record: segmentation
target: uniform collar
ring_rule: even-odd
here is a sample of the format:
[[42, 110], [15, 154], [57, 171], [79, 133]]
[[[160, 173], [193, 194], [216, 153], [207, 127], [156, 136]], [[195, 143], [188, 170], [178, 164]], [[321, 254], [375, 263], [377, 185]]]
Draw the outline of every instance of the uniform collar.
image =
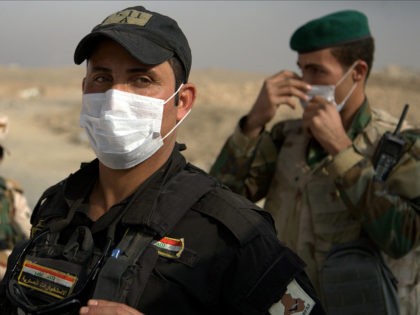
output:
[[140, 226], [161, 236], [165, 236], [165, 227], [163, 223], [165, 219], [157, 205], [159, 200], [162, 196], [164, 194], [173, 192], [167, 190], [167, 185], [173, 176], [179, 173], [186, 165], [186, 161], [179, 151], [183, 147], [176, 145], [171, 155], [166, 163], [145, 183], [141, 185], [133, 195], [127, 206], [126, 212], [121, 220], [122, 224], [128, 227], [131, 226]]
[[[122, 208], [124, 212], [121, 222], [126, 227], [136, 226], [141, 227], [154, 234], [164, 235], [165, 231], [162, 225], [164, 218], [157, 207], [159, 196], [165, 193], [171, 193], [165, 190], [165, 184], [176, 174], [186, 166], [186, 161], [179, 151], [186, 147], [181, 144], [176, 144], [169, 158], [165, 164], [148, 178], [145, 182], [138, 187], [134, 193], [123, 201], [124, 205]], [[80, 203], [78, 211], [85, 211], [87, 201], [94, 184], [98, 177], [99, 164], [97, 158], [91, 162], [83, 164], [81, 168], [75, 173], [69, 176], [65, 183], [64, 192], [64, 197], [69, 207], [77, 202]], [[79, 200], [84, 200], [83, 205]]]
[[372, 115], [370, 106], [368, 101], [366, 97], [364, 101], [364, 102], [356, 113], [356, 114], [347, 132], [347, 134], [351, 140], [354, 140], [358, 134], [362, 132], [363, 130], [367, 125], [371, 119]]

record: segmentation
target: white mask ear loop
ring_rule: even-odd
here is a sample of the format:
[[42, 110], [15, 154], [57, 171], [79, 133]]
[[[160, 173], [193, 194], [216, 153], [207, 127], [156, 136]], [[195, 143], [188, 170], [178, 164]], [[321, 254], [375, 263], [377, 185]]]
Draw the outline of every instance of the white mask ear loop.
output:
[[[341, 103], [337, 105], [337, 111], [340, 112], [345, 105], [348, 99], [352, 94], [357, 85], [357, 82], [355, 82], [349, 92], [346, 96], [341, 102]], [[356, 60], [343, 76], [336, 84], [335, 87], [336, 87], [342, 83], [347, 77], [357, 64], [357, 62]]]
[[162, 139], [162, 141], [168, 137], [184, 120], [189, 115], [191, 111], [191, 109], [188, 110], [188, 111], [176, 124]]
[[[189, 115], [191, 111], [191, 109], [188, 110], [188, 111], [181, 120], [177, 122], [175, 126], [163, 137], [162, 136], [162, 141], [168, 137], [183, 121]], [[175, 93], [164, 102], [166, 103], [171, 99], [179, 92], [181, 88], [184, 84], [182, 83]]]
[[340, 112], [345, 105], [349, 97], [351, 96], [357, 85], [357, 82], [355, 82], [352, 87], [348, 94], [347, 95], [339, 105], [337, 105], [337, 111], [339, 111]]
[[336, 87], [342, 83], [347, 77], [352, 70], [353, 70], [357, 63], [357, 61], [352, 64], [352, 65], [342, 77], [335, 85], [335, 87]]
[[182, 83], [176, 91], [164, 102], [164, 105], [172, 99], [175, 95], [179, 93], [180, 89], [182, 88], [184, 84]]

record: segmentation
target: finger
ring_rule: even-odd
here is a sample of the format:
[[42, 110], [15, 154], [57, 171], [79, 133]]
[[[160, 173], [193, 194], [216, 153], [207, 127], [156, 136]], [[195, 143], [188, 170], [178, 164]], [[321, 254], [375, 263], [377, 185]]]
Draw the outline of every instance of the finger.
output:
[[275, 87], [282, 88], [287, 87], [302, 91], [306, 93], [310, 90], [311, 86], [300, 78], [290, 77], [286, 77], [282, 79], [284, 80], [280, 80], [276, 82], [272, 82]]
[[277, 86], [275, 92], [277, 96], [282, 97], [286, 96], [290, 97], [291, 96], [296, 97], [305, 101], [309, 100], [307, 93], [310, 89], [310, 85], [302, 81], [298, 80], [291, 79], [286, 82], [285, 82], [281, 85]]
[[[144, 315], [135, 309], [125, 304], [115, 302], [106, 300], [100, 300], [92, 299], [87, 302], [87, 307], [83, 307], [80, 312], [80, 314], [97, 315], [95, 314], [102, 315], [112, 315], [116, 314], [137, 315]], [[84, 308], [88, 308], [88, 312], [85, 312]]]
[[301, 99], [305, 101], [308, 101], [308, 97], [304, 91], [292, 85], [284, 85], [282, 86], [277, 88], [275, 92], [273, 92], [272, 99], [274, 104], [287, 104], [293, 108], [295, 108], [296, 103], [296, 99]]
[[145, 315], [133, 309], [124, 309], [120, 307], [116, 306], [86, 306], [81, 308], [79, 314], [82, 315]]
[[120, 304], [119, 303], [107, 300], [96, 299], [92, 299], [88, 301], [87, 305], [90, 306], [114, 306], [118, 304]]
[[315, 95], [317, 96], [312, 97], [310, 103], [317, 104], [319, 105], [319, 107], [327, 108], [328, 107], [335, 107], [335, 106], [332, 101], [330, 101], [325, 98], [321, 96]]
[[282, 96], [284, 97], [279, 97], [277, 101], [276, 106], [277, 108], [284, 105], [288, 106], [293, 109], [296, 109], [296, 105], [298, 104], [298, 101], [296, 97], [292, 96]]
[[292, 71], [287, 70], [283, 70], [279, 72], [270, 77], [269, 80], [273, 82], [279, 82], [283, 81], [288, 78], [301, 79], [301, 77], [294, 72]]
[[296, 74], [292, 72], [288, 71], [283, 71], [280, 75], [273, 77], [266, 81], [267, 84], [270, 89], [277, 90], [284, 88], [288, 88], [301, 91], [305, 94], [310, 90], [310, 85], [309, 85], [305, 82]]

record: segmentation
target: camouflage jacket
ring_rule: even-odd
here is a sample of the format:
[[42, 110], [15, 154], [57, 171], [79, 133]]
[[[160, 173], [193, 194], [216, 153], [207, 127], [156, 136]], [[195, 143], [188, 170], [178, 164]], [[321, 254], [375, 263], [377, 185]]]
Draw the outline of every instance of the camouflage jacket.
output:
[[15, 245], [19, 242], [28, 238], [30, 230], [30, 215], [31, 211], [24, 196], [23, 192], [19, 185], [14, 181], [0, 177], [0, 281], [3, 277], [5, 272], [8, 257]]
[[286, 121], [274, 125], [270, 132], [263, 131], [257, 139], [248, 139], [240, 131], [239, 125], [225, 144], [210, 172], [233, 190], [255, 201], [265, 198], [264, 206], [274, 217], [279, 238], [298, 253], [307, 264], [308, 273], [317, 287], [317, 274], [326, 254], [332, 245], [358, 238], [363, 231], [387, 254], [395, 258], [403, 257], [407, 261], [404, 268], [399, 267], [394, 272], [404, 285], [413, 284], [418, 274], [419, 267], [413, 253], [418, 246], [420, 235], [420, 180], [420, 134], [416, 131], [402, 133], [407, 140], [406, 152], [385, 182], [373, 181], [374, 170], [371, 160], [379, 139], [385, 131], [394, 130], [398, 120], [381, 111], [371, 109], [366, 99], [347, 132], [354, 144], [334, 157], [327, 155], [317, 143], [304, 135], [300, 120]]

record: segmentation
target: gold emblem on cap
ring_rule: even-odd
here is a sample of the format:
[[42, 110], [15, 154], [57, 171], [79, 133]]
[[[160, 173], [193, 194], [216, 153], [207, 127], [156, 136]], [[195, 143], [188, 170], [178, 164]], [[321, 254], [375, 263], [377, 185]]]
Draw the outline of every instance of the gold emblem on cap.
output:
[[121, 11], [111, 15], [104, 20], [101, 24], [102, 25], [115, 24], [131, 24], [141, 26], [145, 26], [152, 16], [152, 14], [135, 10], [125, 10]]

